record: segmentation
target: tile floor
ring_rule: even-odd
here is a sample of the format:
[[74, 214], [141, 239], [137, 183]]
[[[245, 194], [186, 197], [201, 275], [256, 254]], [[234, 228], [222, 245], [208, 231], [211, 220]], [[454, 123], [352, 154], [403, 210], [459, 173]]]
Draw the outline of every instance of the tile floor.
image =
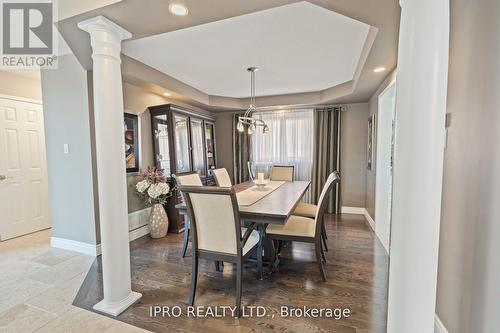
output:
[[63, 250], [50, 247], [50, 229], [0, 243], [0, 333], [28, 333], [32, 332], [49, 333], [66, 332], [91, 333], [111, 333], [118, 332], [122, 333], [149, 332], [121, 322], [71, 305], [73, 300], [95, 258], [70, 251]]

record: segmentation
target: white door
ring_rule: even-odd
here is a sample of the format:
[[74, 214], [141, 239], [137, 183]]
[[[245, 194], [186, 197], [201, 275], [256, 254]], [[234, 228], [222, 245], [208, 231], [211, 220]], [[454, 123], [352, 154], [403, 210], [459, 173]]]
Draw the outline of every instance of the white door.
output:
[[42, 106], [38, 103], [29, 102], [7, 98], [0, 96], [0, 237], [1, 241], [50, 227], [47, 174]]

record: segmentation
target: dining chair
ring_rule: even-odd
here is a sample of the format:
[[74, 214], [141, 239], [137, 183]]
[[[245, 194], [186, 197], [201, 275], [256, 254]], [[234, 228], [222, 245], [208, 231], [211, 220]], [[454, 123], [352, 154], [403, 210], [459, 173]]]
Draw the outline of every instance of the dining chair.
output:
[[224, 168], [220, 168], [218, 169], [213, 169], [212, 172], [213, 175], [217, 186], [220, 187], [231, 187], [232, 183], [229, 175], [226, 169]]
[[235, 191], [233, 188], [211, 187], [182, 186], [178, 189], [185, 195], [186, 203], [191, 222], [192, 234], [192, 268], [191, 285], [188, 304], [193, 307], [196, 291], [199, 259], [204, 259], [227, 262], [236, 263], [236, 292], [235, 296], [236, 316], [240, 316], [242, 283], [243, 261], [248, 258], [254, 248], [258, 245], [260, 237], [255, 228], [255, 223], [250, 224], [248, 228], [242, 228], [239, 216], [239, 210]]
[[[275, 241], [294, 241], [312, 243], [315, 245], [316, 258], [323, 281], [326, 281], [326, 274], [324, 270], [322, 255], [322, 245], [321, 236], [324, 212], [328, 204], [328, 199], [332, 188], [340, 179], [337, 172], [333, 172], [328, 178], [322, 190], [319, 200], [319, 204], [314, 219], [306, 217], [292, 215], [284, 225], [271, 224], [267, 227], [266, 236]], [[277, 245], [274, 260], [274, 268], [279, 263], [280, 247]]]
[[[185, 173], [180, 173], [172, 175], [175, 180], [177, 187], [184, 186], [203, 186], [200, 176], [197, 172], [183, 172]], [[190, 224], [189, 217], [186, 216], [185, 221], [185, 227], [183, 243], [181, 250], [181, 256], [185, 258], [187, 250], [190, 234]], [[183, 200], [184, 202], [184, 197]]]
[[[299, 203], [292, 214], [294, 215], [306, 217], [311, 218], [315, 218], [318, 209], [317, 205], [307, 203], [299, 202]], [[326, 240], [328, 239], [324, 223], [322, 225], [322, 238], [323, 244], [325, 251], [328, 251], [328, 248]], [[338, 178], [340, 179], [340, 175], [338, 171], [334, 171], [334, 173], [336, 173]]]
[[270, 180], [275, 181], [293, 181], [294, 179], [294, 166], [282, 166], [276, 165], [271, 168]]

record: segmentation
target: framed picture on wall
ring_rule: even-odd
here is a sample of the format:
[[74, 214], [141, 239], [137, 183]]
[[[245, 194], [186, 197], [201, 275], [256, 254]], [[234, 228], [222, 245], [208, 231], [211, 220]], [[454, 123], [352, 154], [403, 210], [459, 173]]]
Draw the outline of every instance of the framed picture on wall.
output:
[[139, 137], [138, 116], [133, 114], [124, 113], [124, 130], [125, 148], [126, 170], [128, 172], [139, 172]]
[[372, 170], [372, 168], [374, 149], [373, 144], [374, 146], [375, 130], [375, 113], [368, 118], [368, 132], [367, 153], [367, 170]]

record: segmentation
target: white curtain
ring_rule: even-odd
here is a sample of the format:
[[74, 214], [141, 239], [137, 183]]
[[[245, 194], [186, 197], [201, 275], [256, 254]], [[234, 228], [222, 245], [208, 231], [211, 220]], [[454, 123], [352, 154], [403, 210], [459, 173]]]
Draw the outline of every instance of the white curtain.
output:
[[[298, 110], [288, 110], [268, 111], [255, 113], [254, 117], [263, 119], [269, 127], [269, 133], [263, 134], [259, 126], [252, 136], [252, 143], [251, 160], [256, 166], [291, 165], [295, 166], [295, 180], [311, 180], [313, 149], [313, 109], [302, 109]], [[310, 202], [309, 190], [304, 197], [303, 201]]]

